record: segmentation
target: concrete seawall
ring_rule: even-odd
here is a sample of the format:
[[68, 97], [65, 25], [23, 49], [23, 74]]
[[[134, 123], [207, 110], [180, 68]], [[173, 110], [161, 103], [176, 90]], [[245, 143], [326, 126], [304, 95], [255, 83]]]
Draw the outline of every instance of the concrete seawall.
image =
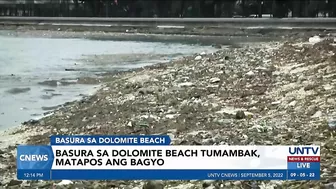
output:
[[0, 17], [0, 25], [2, 28], [26, 26], [30, 27], [31, 25], [35, 29], [71, 29], [75, 31], [101, 31], [112, 32], [145, 33], [178, 34], [183, 34], [204, 35], [205, 33], [209, 35], [227, 35], [225, 34], [245, 35], [246, 30], [250, 33], [261, 33], [259, 34], [271, 33], [275, 31], [286, 32], [300, 32], [309, 30], [320, 31], [328, 30], [332, 31], [336, 31], [336, 18], [285, 18], [281, 19], [273, 18], [88, 18], [80, 17], [76, 18], [70, 17]]

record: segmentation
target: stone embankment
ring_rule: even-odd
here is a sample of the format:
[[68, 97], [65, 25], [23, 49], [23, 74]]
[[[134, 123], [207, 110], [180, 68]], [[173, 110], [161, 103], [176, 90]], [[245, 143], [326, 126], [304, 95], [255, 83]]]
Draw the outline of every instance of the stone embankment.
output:
[[[35, 122], [30, 122], [13, 132], [2, 136], [3, 148], [0, 152], [1, 172], [3, 179], [0, 184], [6, 188], [49, 188], [53, 185], [57, 188], [100, 188], [159, 189], [166, 188], [173, 189], [256, 188], [336, 188], [336, 156], [334, 130], [336, 126], [336, 89], [336, 48], [332, 37], [330, 39], [314, 41], [303, 38], [284, 43], [268, 43], [246, 46], [239, 48], [222, 49], [212, 54], [202, 53], [181, 59], [170, 64], [161, 64], [141, 69], [106, 76], [106, 82], [96, 95], [74, 102], [66, 104], [57, 110], [50, 116]], [[314, 144], [321, 146], [321, 181], [202, 181], [159, 181], [155, 182], [135, 181], [92, 181], [25, 182], [15, 180], [15, 145], [25, 142], [29, 144], [48, 144], [50, 135], [57, 134], [161, 134], [170, 135], [175, 145], [306, 145]]]

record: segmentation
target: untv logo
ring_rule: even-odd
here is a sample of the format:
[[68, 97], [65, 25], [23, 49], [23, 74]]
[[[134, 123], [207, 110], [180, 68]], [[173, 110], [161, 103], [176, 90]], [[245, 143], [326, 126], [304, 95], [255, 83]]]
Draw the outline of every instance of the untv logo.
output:
[[317, 155], [320, 149], [320, 147], [316, 147], [310, 146], [312, 147], [289, 147], [289, 153], [292, 155]]

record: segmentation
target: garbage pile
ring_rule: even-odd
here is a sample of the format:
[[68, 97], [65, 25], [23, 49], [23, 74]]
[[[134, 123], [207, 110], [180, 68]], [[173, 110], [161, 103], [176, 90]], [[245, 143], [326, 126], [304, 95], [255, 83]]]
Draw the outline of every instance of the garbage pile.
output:
[[[336, 156], [334, 132], [336, 128], [336, 47], [332, 38], [319, 39], [303, 42], [269, 43], [220, 50], [211, 54], [202, 53], [181, 59], [170, 64], [163, 64], [108, 76], [103, 80], [107, 82], [96, 95], [65, 105], [33, 125], [27, 125], [15, 134], [35, 132], [34, 136], [29, 136], [28, 144], [49, 144], [49, 135], [74, 134], [135, 134], [160, 134], [169, 135], [175, 145], [308, 145], [313, 144], [321, 146], [321, 181], [183, 181], [158, 181], [154, 182], [136, 181], [79, 181], [58, 183], [44, 182], [23, 182], [19, 183], [9, 179], [6, 184], [30, 187], [48, 188], [53, 184], [60, 188], [129, 188], [160, 189], [165, 187], [170, 189], [221, 188], [336, 188]], [[10, 146], [7, 150], [2, 152], [1, 164], [15, 173], [15, 159], [12, 153], [16, 146]]]

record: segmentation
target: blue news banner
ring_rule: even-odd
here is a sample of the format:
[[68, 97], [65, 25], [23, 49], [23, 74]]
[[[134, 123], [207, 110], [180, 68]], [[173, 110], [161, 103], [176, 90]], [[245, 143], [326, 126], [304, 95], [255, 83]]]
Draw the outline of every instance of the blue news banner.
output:
[[[107, 145], [107, 143], [103, 142], [94, 144], [89, 142], [88, 139], [97, 138], [97, 142], [100, 137], [114, 139], [129, 137], [133, 139], [137, 137], [137, 143], [130, 141], [122, 143], [114, 143], [108, 142], [108, 145], [158, 145], [170, 145], [170, 140], [169, 136], [159, 136], [146, 135], [142, 136], [53, 136], [50, 138], [51, 142], [51, 146], [42, 146], [20, 145], [17, 149], [17, 177], [21, 180], [193, 180], [197, 179], [204, 180], [209, 179], [216, 180], [320, 180], [320, 162], [309, 163], [308, 167], [296, 162], [288, 162], [288, 169], [272, 170], [201, 170], [164, 170], [160, 169], [152, 170], [89, 170], [76, 170], [72, 169], [66, 170], [56, 170], [52, 169], [54, 158], [52, 147], [61, 145], [68, 146], [72, 144], [61, 144], [59, 139], [80, 138], [84, 139], [83, 143], [75, 145]], [[147, 144], [139, 142], [141, 141], [149, 141], [152, 140], [157, 140], [157, 143]]]

